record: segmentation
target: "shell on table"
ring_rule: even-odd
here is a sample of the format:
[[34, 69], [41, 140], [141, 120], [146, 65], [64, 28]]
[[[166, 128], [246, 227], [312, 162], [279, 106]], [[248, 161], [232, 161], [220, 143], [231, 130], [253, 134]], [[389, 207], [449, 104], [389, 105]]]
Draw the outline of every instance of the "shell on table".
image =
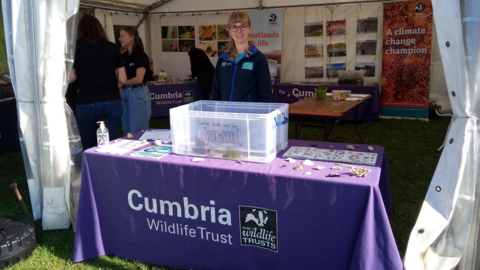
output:
[[303, 170], [303, 167], [299, 165], [299, 166], [294, 167], [293, 169], [299, 171]]
[[193, 157], [192, 162], [200, 162], [205, 160], [202, 158], [194, 158]]
[[296, 161], [296, 160], [292, 158], [287, 158], [286, 161], [287, 161], [291, 163], [297, 162]]
[[313, 174], [309, 171], [308, 171], [303, 174], [305, 175], [309, 175]]
[[310, 160], [307, 159], [303, 161], [302, 164], [304, 165], [311, 166], [315, 164]]
[[317, 170], [321, 170], [325, 168], [326, 167], [320, 166], [319, 165], [313, 168], [313, 169]]

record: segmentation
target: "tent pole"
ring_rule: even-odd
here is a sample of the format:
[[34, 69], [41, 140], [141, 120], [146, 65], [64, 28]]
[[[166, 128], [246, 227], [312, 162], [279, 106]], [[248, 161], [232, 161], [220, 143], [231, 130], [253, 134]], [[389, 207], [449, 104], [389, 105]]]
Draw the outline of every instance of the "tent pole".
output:
[[[338, 5], [359, 5], [359, 0], [355, 1], [338, 3], [335, 2], [327, 3], [296, 5], [280, 6], [262, 6], [261, 9], [279, 9], [296, 8], [300, 7], [305, 8], [305, 7], [324, 6], [333, 5], [331, 4]], [[203, 12], [209, 12], [213, 13], [220, 12], [225, 12], [243, 10], [243, 11], [248, 10], [258, 10], [260, 7], [253, 7], [251, 8], [239, 8], [223, 9], [219, 9], [203, 10]], [[385, 3], [396, 2], [411, 1], [409, 0], [370, 0], [366, 1], [360, 1], [361, 5], [362, 4], [375, 3]], [[159, 11], [155, 12], [150, 12], [150, 14], [163, 14], [170, 15], [174, 14], [192, 12], [190, 11]], [[261, 0], [263, 4], [263, 0]]]
[[136, 26], [137, 30], [138, 29], [140, 25], [144, 22], [149, 15], [148, 11], [147, 13], [146, 11], [143, 15], [143, 16], [139, 22]]

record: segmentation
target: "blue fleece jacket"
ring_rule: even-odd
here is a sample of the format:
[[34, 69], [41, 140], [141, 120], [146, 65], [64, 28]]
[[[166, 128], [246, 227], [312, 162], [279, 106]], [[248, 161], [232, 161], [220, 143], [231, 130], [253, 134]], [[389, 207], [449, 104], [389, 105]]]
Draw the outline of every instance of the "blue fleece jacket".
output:
[[213, 81], [211, 96], [213, 100], [251, 102], [271, 102], [272, 94], [269, 69], [267, 60], [263, 54], [253, 44], [248, 53], [237, 63], [227, 57], [227, 53], [223, 53], [220, 57], [217, 62], [215, 74]]

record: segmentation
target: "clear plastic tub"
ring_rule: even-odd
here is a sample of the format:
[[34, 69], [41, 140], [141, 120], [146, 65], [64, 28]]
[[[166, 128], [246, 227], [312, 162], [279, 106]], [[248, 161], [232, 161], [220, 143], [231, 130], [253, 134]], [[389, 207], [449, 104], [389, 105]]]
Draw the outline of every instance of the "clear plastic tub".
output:
[[229, 159], [266, 163], [272, 161], [278, 152], [286, 148], [288, 144], [288, 104], [278, 103], [258, 103], [211, 101], [198, 101], [170, 109], [170, 124], [171, 128], [173, 152], [177, 154]]

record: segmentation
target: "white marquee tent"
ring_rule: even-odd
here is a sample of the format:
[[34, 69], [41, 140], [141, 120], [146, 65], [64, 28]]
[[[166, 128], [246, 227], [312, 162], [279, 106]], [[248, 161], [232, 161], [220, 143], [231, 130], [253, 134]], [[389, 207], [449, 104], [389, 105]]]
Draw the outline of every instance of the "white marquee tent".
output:
[[[182, 63], [188, 60], [185, 55], [173, 57], [167, 53], [163, 53], [159, 45], [161, 26], [176, 25], [182, 23], [196, 26], [205, 22], [223, 24], [232, 10], [284, 9], [282, 69], [282, 79], [290, 81], [304, 80], [303, 73], [297, 73], [299, 55], [303, 55], [303, 33], [298, 33], [298, 27], [309, 21], [323, 20], [325, 16], [336, 19], [349, 18], [354, 14], [358, 18], [378, 16], [381, 34], [382, 8], [382, 1], [302, 0], [298, 1], [274, 0], [239, 0], [235, 1], [215, 0], [202, 1], [194, 0], [128, 0], [122, 1], [100, 0], [43, 0], [2, 0], [9, 66], [17, 99], [21, 140], [35, 220], [43, 217], [43, 229], [69, 228], [70, 222], [70, 212], [75, 212], [70, 188], [78, 179], [82, 151], [77, 150], [79, 146], [77, 132], [71, 113], [63, 101], [74, 53], [74, 32], [75, 18], [79, 5], [96, 9], [95, 14], [106, 28], [109, 38], [114, 39], [113, 25], [136, 25], [154, 63], [154, 70], [164, 70], [179, 77], [185, 76]], [[433, 38], [431, 88], [430, 100], [434, 99], [448, 109], [450, 105], [453, 112], [452, 124], [447, 134], [445, 146], [416, 225], [412, 231], [405, 261], [405, 269], [453, 269], [457, 264], [460, 269], [476, 269], [476, 259], [479, 220], [478, 205], [479, 154], [479, 130], [480, 99], [477, 89], [479, 81], [478, 68], [480, 17], [480, 3], [476, 0], [432, 0], [436, 22], [436, 33]], [[376, 62], [381, 64], [381, 50], [377, 50]], [[378, 71], [374, 79], [380, 82], [381, 75]]]

